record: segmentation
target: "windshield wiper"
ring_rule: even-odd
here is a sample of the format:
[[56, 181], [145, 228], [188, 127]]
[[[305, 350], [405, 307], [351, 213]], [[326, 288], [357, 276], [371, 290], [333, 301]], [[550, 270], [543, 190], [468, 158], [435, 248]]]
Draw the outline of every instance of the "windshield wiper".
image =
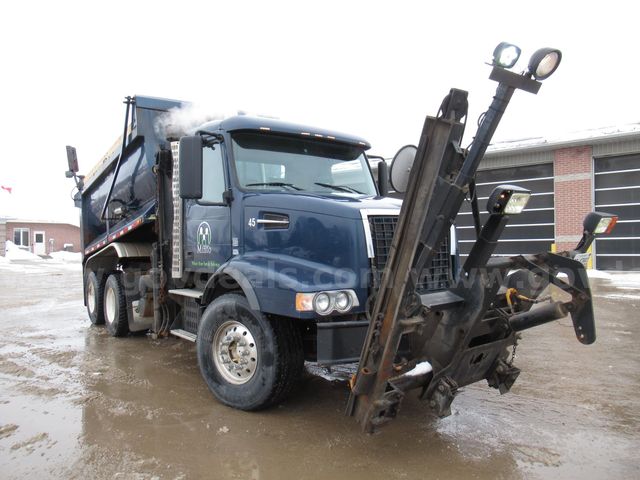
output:
[[324, 187], [339, 191], [350, 193], [353, 193], [362, 194], [364, 193], [352, 187], [344, 185], [335, 185], [317, 182], [314, 182], [314, 184]]
[[289, 187], [294, 189], [298, 191], [302, 191], [303, 189], [294, 185], [290, 183], [278, 182], [266, 182], [262, 183], [253, 183], [244, 185], [247, 187], [256, 186], [270, 186], [285, 187]]

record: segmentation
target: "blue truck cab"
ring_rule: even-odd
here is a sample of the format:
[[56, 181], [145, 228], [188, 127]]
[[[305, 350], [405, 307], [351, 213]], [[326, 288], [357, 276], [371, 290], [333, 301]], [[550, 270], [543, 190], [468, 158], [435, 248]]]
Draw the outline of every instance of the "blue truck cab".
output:
[[[196, 342], [201, 373], [214, 395], [225, 404], [248, 410], [266, 407], [283, 399], [302, 371], [304, 359], [326, 365], [358, 361], [369, 323], [369, 299], [379, 283], [390, 249], [402, 201], [381, 195], [367, 159], [368, 142], [355, 136], [260, 117], [238, 116], [206, 123], [178, 135], [167, 132], [165, 121], [182, 102], [138, 96], [129, 99], [124, 137], [85, 179], [76, 203], [81, 207], [84, 256], [85, 300], [91, 322], [106, 325], [112, 336], [125, 336], [130, 332], [149, 329], [156, 336], [171, 334]], [[448, 238], [419, 280], [419, 288], [426, 292], [449, 288], [453, 274], [452, 250]]]

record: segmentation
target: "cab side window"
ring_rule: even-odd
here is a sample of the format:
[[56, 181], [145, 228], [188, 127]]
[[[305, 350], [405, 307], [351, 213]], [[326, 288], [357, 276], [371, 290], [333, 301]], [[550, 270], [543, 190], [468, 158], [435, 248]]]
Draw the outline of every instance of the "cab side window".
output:
[[216, 144], [210, 147], [204, 147], [203, 152], [203, 195], [201, 201], [208, 203], [223, 203], [223, 193], [225, 189], [224, 169], [222, 155], [222, 148], [220, 144]]

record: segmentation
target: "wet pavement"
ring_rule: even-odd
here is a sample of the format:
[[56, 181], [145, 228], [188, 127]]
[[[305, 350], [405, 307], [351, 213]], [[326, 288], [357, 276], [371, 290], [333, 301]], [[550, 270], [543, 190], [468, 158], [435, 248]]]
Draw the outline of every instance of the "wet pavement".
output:
[[431, 417], [416, 398], [405, 400], [398, 419], [375, 436], [363, 435], [355, 422], [343, 415], [348, 395], [345, 369], [331, 373], [309, 366], [317, 375], [306, 374], [292, 398], [280, 407], [257, 413], [239, 412], [217, 403], [200, 378], [193, 344], [174, 338], [155, 341], [144, 335], [117, 340], [89, 324], [81, 298], [82, 286], [80, 266], [70, 264], [0, 264], [0, 478], [192, 479], [351, 479], [484, 478], [625, 479], [640, 478], [640, 359], [639, 338], [640, 275], [593, 280], [599, 339], [591, 347], [578, 344], [568, 318], [524, 333], [515, 364], [523, 370], [511, 393], [502, 396], [482, 383], [465, 388], [454, 401], [452, 417], [441, 419]]

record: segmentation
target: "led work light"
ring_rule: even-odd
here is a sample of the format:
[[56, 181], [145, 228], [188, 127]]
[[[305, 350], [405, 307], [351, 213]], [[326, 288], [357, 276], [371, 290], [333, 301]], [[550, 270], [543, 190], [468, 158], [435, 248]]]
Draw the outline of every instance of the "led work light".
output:
[[493, 54], [493, 65], [508, 69], [513, 67], [519, 59], [522, 50], [516, 45], [505, 42], [501, 42], [495, 47]]
[[607, 234], [611, 233], [618, 219], [618, 217], [614, 215], [600, 212], [590, 212], [585, 218], [583, 223], [584, 231], [590, 235]]
[[505, 215], [519, 214], [523, 211], [527, 204], [531, 195], [530, 191], [518, 186], [510, 185], [500, 185], [494, 190], [489, 198], [487, 205], [487, 209], [490, 214]]
[[591, 212], [585, 216], [583, 223], [583, 234], [581, 239], [575, 249], [576, 252], [581, 253], [586, 253], [596, 237], [598, 235], [611, 233], [618, 219], [617, 215], [601, 212]]

